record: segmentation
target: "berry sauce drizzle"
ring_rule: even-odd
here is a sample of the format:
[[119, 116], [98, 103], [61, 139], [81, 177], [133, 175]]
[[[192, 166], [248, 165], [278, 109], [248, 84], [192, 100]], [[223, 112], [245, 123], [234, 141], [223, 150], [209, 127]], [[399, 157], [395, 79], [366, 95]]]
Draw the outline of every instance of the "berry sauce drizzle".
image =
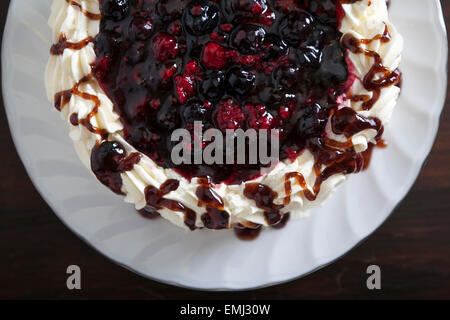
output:
[[[374, 59], [374, 64], [364, 78], [363, 83], [364, 88], [372, 93], [372, 97], [365, 95], [348, 96], [353, 102], [362, 101], [362, 109], [367, 110], [371, 109], [378, 99], [381, 93], [381, 89], [390, 86], [395, 85], [400, 82], [401, 77], [401, 73], [398, 69], [391, 71], [387, 68], [383, 66], [382, 60], [380, 56], [377, 52], [361, 48], [361, 44], [368, 44], [376, 40], [383, 42], [389, 42], [391, 38], [389, 32], [387, 25], [384, 32], [382, 35], [377, 35], [371, 39], [365, 39], [359, 40], [350, 34], [346, 34], [341, 41], [343, 47], [351, 52], [355, 54], [363, 54]], [[379, 77], [381, 73], [383, 76]]]
[[178, 190], [179, 185], [179, 181], [170, 179], [161, 185], [160, 190], [152, 186], [148, 186], [145, 190], [145, 197], [149, 208], [145, 208], [152, 210], [148, 212], [157, 211], [163, 209], [168, 209], [173, 211], [180, 212], [184, 213], [184, 222], [187, 227], [191, 230], [197, 229], [196, 224], [196, 213], [192, 210], [185, 206], [180, 202], [173, 200], [165, 198], [163, 197], [174, 191]]
[[274, 200], [278, 197], [278, 194], [272, 190], [267, 186], [261, 184], [255, 183], [247, 183], [244, 190], [244, 195], [248, 198], [254, 200], [257, 207], [264, 210], [264, 214], [266, 221], [269, 226], [273, 226], [279, 224], [283, 218], [283, 216], [279, 211], [285, 206], [281, 205], [274, 204]]
[[198, 205], [201, 207], [206, 207], [206, 211], [201, 217], [203, 223], [206, 228], [211, 229], [225, 229], [229, 228], [229, 220], [230, 216], [228, 212], [224, 211], [224, 203], [222, 199], [216, 192], [213, 188], [210, 178], [200, 178], [198, 182], [200, 185], [197, 189], [196, 194], [199, 200]]
[[91, 20], [101, 20], [101, 14], [99, 14], [93, 13], [82, 8], [82, 6], [77, 2], [73, 0], [66, 0], [66, 2], [70, 5], [78, 8], [85, 16]]
[[61, 111], [64, 106], [71, 101], [72, 96], [78, 96], [88, 101], [91, 101], [94, 105], [91, 111], [86, 118], [80, 119], [78, 118], [78, 114], [71, 114], [70, 119], [71, 124], [75, 126], [81, 124], [93, 133], [101, 136], [103, 141], [108, 135], [108, 132], [103, 129], [95, 127], [91, 122], [91, 119], [96, 116], [101, 103], [99, 99], [96, 95], [91, 94], [81, 91], [79, 88], [82, 84], [87, 83], [92, 80], [92, 75], [87, 75], [89, 76], [84, 77], [75, 84], [72, 89], [65, 90], [60, 92], [56, 93], [54, 97], [54, 105], [57, 110]]
[[133, 153], [126, 157], [126, 152], [122, 145], [118, 142], [103, 141], [102, 143], [95, 146], [92, 151], [91, 156], [91, 168], [98, 180], [108, 187], [114, 192], [118, 194], [123, 194], [121, 190], [122, 186], [122, 181], [121, 174], [125, 172], [133, 169], [134, 165], [140, 161], [141, 157], [140, 153]]
[[246, 241], [251, 241], [257, 238], [261, 232], [262, 230], [262, 226], [260, 225], [253, 227], [255, 228], [245, 227], [241, 225], [239, 225], [234, 227], [234, 231], [236, 236], [241, 240]]
[[81, 42], [72, 43], [74, 42], [68, 42], [65, 36], [66, 35], [61, 35], [58, 42], [51, 47], [50, 51], [52, 55], [62, 55], [65, 49], [80, 50], [85, 47], [94, 40], [92, 37], [89, 37], [80, 41]]

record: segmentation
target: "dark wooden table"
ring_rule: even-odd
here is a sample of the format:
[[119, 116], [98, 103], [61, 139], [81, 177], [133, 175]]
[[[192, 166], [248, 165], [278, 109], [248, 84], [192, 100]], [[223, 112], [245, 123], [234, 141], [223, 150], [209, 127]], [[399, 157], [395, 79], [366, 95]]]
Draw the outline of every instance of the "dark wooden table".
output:
[[[26, 173], [13, 145], [3, 107], [0, 110], [0, 156], [1, 160], [0, 185], [0, 298], [23, 298], [104, 299], [108, 298], [173, 299], [280, 299], [325, 298], [335, 299], [350, 298], [450, 298], [450, 109], [447, 105], [443, 112], [439, 133], [434, 148], [413, 188], [385, 224], [364, 242], [340, 260], [307, 277], [285, 284], [269, 288], [235, 293], [214, 293], [182, 289], [147, 280], [114, 264], [79, 239], [62, 224], [36, 191]], [[83, 271], [82, 291], [70, 291], [66, 289], [66, 267], [72, 264], [80, 265]], [[372, 264], [378, 264], [382, 270], [382, 290], [373, 292], [366, 289], [366, 267]], [[2, 26], [6, 15], [8, 2], [2, 0], [0, 6]], [[446, 20], [450, 23], [450, 1], [443, 1]]]

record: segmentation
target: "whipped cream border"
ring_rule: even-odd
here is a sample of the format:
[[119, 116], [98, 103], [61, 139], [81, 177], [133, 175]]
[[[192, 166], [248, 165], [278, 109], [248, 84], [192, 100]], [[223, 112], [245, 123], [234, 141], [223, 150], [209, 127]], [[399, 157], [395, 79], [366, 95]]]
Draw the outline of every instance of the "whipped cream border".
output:
[[[340, 30], [344, 35], [349, 33], [357, 39], [370, 39], [382, 33], [387, 25], [391, 38], [390, 42], [373, 41], [360, 47], [379, 53], [384, 66], [392, 71], [399, 67], [403, 45], [403, 40], [389, 20], [387, 8], [385, 0], [360, 0], [362, 1], [342, 5], [345, 15], [341, 23]], [[199, 185], [197, 179], [189, 181], [171, 169], [165, 169], [157, 165], [148, 157], [142, 154], [140, 162], [131, 170], [122, 174], [123, 183], [122, 191], [125, 195], [125, 201], [134, 204], [138, 211], [146, 206], [144, 191], [147, 186], [151, 185], [158, 188], [168, 179], [176, 179], [180, 181], [180, 187], [165, 197], [180, 202], [196, 212], [196, 227], [204, 227], [200, 217], [205, 212], [205, 208], [199, 206], [195, 192]], [[76, 0], [83, 10], [65, 0], [53, 0], [49, 24], [53, 32], [53, 43], [57, 42], [62, 33], [69, 42], [78, 42], [89, 37], [94, 37], [99, 33], [100, 21], [89, 19], [81, 10], [99, 14], [99, 0]], [[80, 50], [65, 49], [61, 56], [50, 56], [45, 77], [48, 99], [53, 102], [56, 93], [73, 88], [80, 80], [91, 74], [91, 65], [95, 60], [93, 42]], [[229, 225], [255, 223], [268, 227], [263, 211], [256, 206], [254, 201], [244, 196], [245, 183], [238, 185], [215, 184], [215, 191], [224, 201], [224, 210], [230, 214]], [[277, 164], [274, 169], [265, 175], [249, 182], [265, 184], [278, 194], [275, 204], [282, 204], [285, 197], [285, 173], [298, 172], [304, 176], [307, 187], [312, 194], [317, 174], [313, 171], [314, 157], [309, 150], [304, 150], [295, 161], [285, 160]], [[93, 103], [74, 94], [61, 111], [61, 116], [69, 124], [70, 135], [78, 155], [83, 163], [90, 169], [90, 155], [94, 146], [102, 138], [81, 125], [73, 126], [70, 122], [70, 114], [77, 113], [80, 119], [85, 117], [93, 110]], [[94, 78], [80, 85], [79, 90], [97, 96], [101, 103], [96, 114], [91, 120], [91, 124], [108, 132], [108, 140], [121, 142], [128, 153], [139, 152], [123, 138], [123, 128], [118, 115], [114, 112], [112, 103]], [[290, 212], [293, 219], [307, 217], [309, 208], [320, 206], [347, 177], [342, 174], [335, 174], [322, 184], [321, 190], [313, 202], [306, 199], [302, 187], [292, 181], [291, 203], [282, 209], [281, 213]], [[381, 90], [380, 97], [370, 110], [360, 110], [360, 102], [344, 101], [342, 107], [351, 107], [359, 114], [365, 117], [378, 117], [385, 126], [389, 121], [400, 92], [398, 86], [389, 86]], [[362, 86], [362, 80], [373, 65], [373, 59], [361, 54], [348, 53], [348, 58], [353, 64], [356, 78], [350, 90], [354, 94], [373, 95]], [[351, 140], [357, 152], [364, 152], [377, 134], [376, 130], [370, 129], [355, 134]], [[164, 218], [177, 225], [189, 230], [184, 223], [184, 213], [163, 209], [159, 211]], [[329, 123], [326, 130], [329, 138], [342, 142], [348, 141], [346, 137], [334, 134]]]

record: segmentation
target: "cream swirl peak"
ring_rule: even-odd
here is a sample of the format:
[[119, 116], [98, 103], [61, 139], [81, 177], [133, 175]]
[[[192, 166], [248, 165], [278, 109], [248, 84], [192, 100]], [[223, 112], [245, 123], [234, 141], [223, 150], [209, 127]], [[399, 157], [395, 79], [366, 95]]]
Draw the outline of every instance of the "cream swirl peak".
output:
[[[70, 125], [70, 134], [80, 158], [95, 174], [100, 181], [130, 202], [152, 214], [158, 213], [175, 224], [192, 230], [204, 227], [212, 229], [239, 228], [258, 229], [262, 226], [280, 226], [290, 216], [295, 218], [307, 216], [308, 209], [322, 203], [348, 174], [358, 172], [367, 166], [373, 146], [381, 143], [384, 126], [389, 120], [399, 94], [400, 63], [403, 40], [389, 20], [385, 0], [359, 1], [329, 0], [296, 1], [236, 0], [221, 1], [91, 0], [55, 0], [49, 22], [55, 33], [46, 75], [47, 94]], [[261, 165], [173, 165], [169, 155], [173, 145], [168, 138], [176, 128], [192, 129], [193, 121], [201, 121], [206, 128], [226, 129], [278, 129], [281, 133], [281, 161], [261, 176]]]

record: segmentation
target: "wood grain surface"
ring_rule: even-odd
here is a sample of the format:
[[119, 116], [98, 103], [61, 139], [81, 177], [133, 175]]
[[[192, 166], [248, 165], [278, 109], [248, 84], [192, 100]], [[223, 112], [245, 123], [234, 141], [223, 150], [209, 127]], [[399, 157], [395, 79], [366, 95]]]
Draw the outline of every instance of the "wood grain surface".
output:
[[[187, 290], [147, 280], [114, 264], [79, 239], [62, 224], [36, 191], [27, 175], [17, 154], [11, 138], [3, 106], [0, 107], [0, 157], [1, 161], [0, 184], [0, 298], [13, 299], [19, 298], [56, 299], [208, 299], [306, 299], [322, 298], [333, 299], [356, 298], [396, 299], [413, 298], [450, 298], [450, 109], [447, 103], [442, 115], [439, 133], [430, 156], [413, 188], [388, 220], [370, 237], [340, 260], [306, 277], [285, 284], [263, 289], [231, 293], [216, 293]], [[83, 270], [82, 291], [70, 291], [66, 289], [66, 267], [72, 264], [78, 264]], [[382, 291], [369, 291], [366, 287], [366, 267], [372, 264], [378, 264], [382, 270]], [[3, 27], [9, 1], [1, 0], [0, 5], [0, 17]], [[450, 21], [450, 1], [444, 0], [443, 4], [447, 25]]]

